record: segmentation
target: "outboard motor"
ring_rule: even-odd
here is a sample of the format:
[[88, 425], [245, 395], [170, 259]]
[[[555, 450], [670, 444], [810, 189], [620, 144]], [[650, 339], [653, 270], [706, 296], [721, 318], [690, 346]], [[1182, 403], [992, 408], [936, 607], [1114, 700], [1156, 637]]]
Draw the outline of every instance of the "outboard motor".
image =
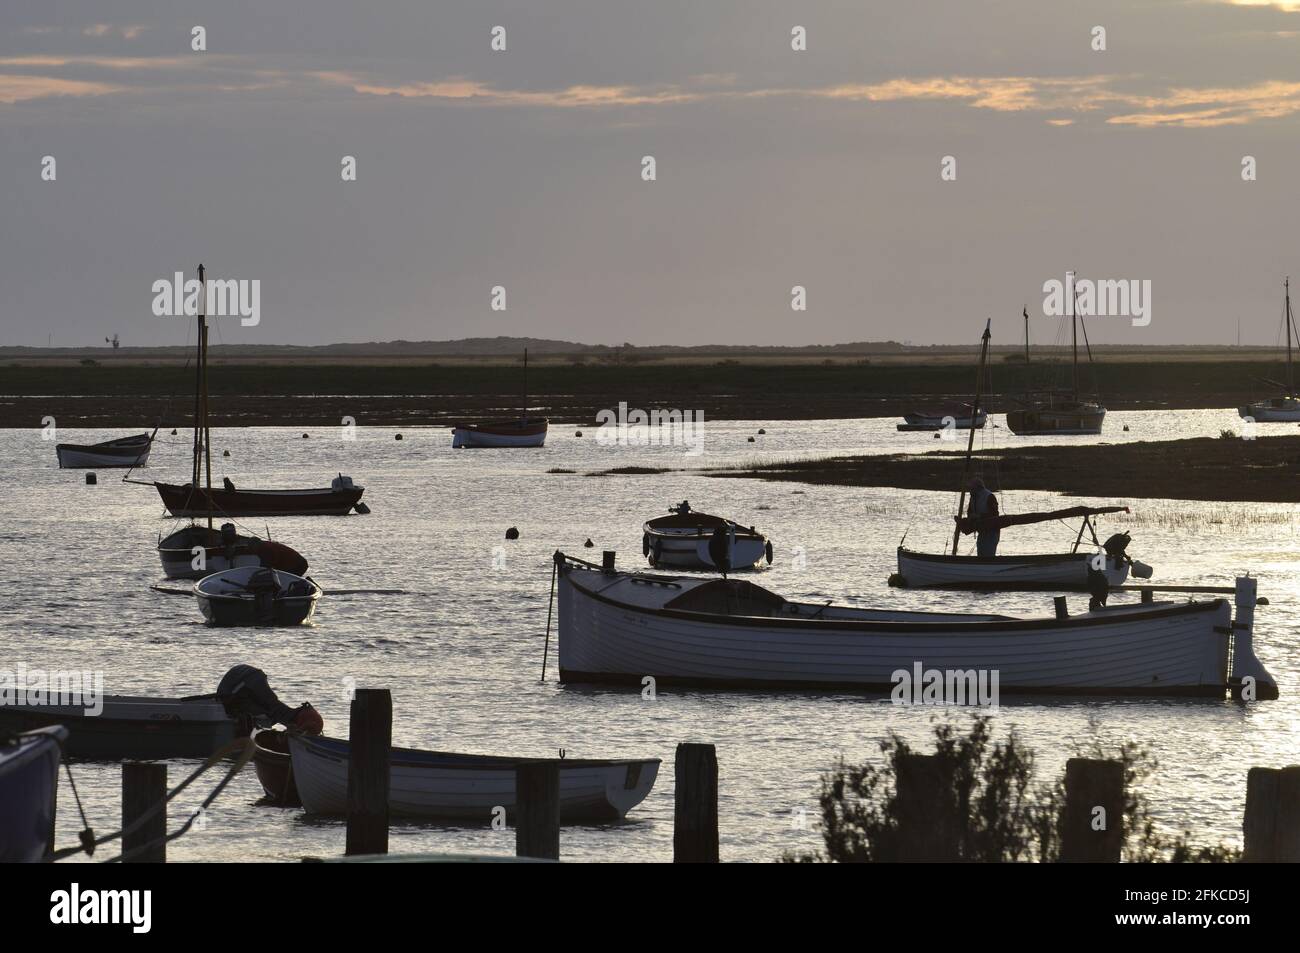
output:
[[1106, 540], [1103, 547], [1107, 555], [1119, 561], [1124, 559], [1126, 555], [1126, 550], [1131, 540], [1129, 532], [1121, 532], [1113, 535]]
[[731, 570], [731, 557], [730, 534], [729, 528], [720, 526], [715, 529], [709, 542], [708, 549], [710, 557], [714, 564], [725, 577]]
[[332, 489], [336, 491], [353, 489], [354, 485], [351, 478], [340, 474], [330, 482]]

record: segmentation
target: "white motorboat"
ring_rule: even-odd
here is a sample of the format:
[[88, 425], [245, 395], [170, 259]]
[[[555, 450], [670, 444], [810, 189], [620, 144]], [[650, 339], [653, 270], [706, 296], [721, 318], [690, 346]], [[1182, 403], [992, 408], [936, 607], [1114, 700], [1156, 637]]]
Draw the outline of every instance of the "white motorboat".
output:
[[[398, 816], [465, 819], [486, 823], [492, 820], [496, 808], [503, 807], [510, 821], [515, 817], [516, 770], [526, 759], [448, 753], [393, 747], [390, 754], [389, 812]], [[559, 763], [559, 797], [562, 822], [621, 819], [648, 795], [657, 777], [660, 759], [612, 760], [563, 759]], [[346, 813], [350, 745], [348, 741], [293, 732], [289, 736], [293, 778], [303, 806], [308, 814], [339, 815]]]
[[660, 684], [745, 689], [847, 689], [891, 691], [900, 672], [912, 672], [916, 666], [956, 673], [997, 672], [1001, 693], [1172, 695], [1221, 697], [1249, 675], [1257, 698], [1276, 697], [1276, 683], [1252, 653], [1255, 579], [1238, 580], [1238, 621], [1228, 600], [1141, 603], [1046, 617], [889, 610], [825, 603], [797, 603], [744, 580], [622, 572], [604, 569], [557, 553], [560, 681], [641, 685], [648, 675]]
[[[688, 500], [669, 508], [669, 515], [648, 520], [643, 527], [643, 552], [652, 567], [664, 567], [726, 571], [753, 567], [765, 558], [769, 565], [773, 557], [771, 542], [752, 527], [743, 527], [730, 520], [692, 510]], [[726, 564], [720, 566], [720, 557]]]
[[211, 574], [198, 581], [193, 588], [201, 611], [209, 623], [219, 626], [290, 626], [302, 624], [311, 618], [323, 590], [310, 579], [267, 567], [246, 566]]

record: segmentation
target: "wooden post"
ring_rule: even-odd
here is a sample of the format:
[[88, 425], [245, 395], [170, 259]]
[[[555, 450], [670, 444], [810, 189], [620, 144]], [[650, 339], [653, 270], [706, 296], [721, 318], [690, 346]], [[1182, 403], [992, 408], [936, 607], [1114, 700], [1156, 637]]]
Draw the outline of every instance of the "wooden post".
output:
[[675, 758], [675, 805], [673, 838], [674, 862], [689, 863], [717, 863], [719, 859], [718, 817], [718, 769], [715, 746], [711, 744], [683, 743], [677, 746]]
[[1058, 619], [1064, 619], [1068, 617], [1068, 608], [1066, 596], [1055, 596], [1054, 601], [1055, 617]]
[[[167, 765], [162, 763], [142, 762], [125, 762], [122, 766], [122, 825], [124, 829], [133, 823], [147, 811], [165, 799], [167, 791]], [[166, 861], [166, 844], [161, 840], [167, 833], [166, 808], [158, 811], [134, 832], [123, 835], [122, 850], [124, 855], [155, 840], [160, 843], [124, 860], [131, 863], [162, 863]]]
[[1281, 769], [1253, 768], [1248, 771], [1246, 804], [1243, 824], [1244, 842], [1243, 861], [1261, 863], [1300, 862], [1300, 766], [1289, 766]]
[[390, 691], [384, 689], [358, 689], [350, 706], [350, 743], [347, 792], [347, 824], [345, 854], [352, 855], [386, 854], [388, 850], [389, 794], [389, 766], [391, 743], [392, 703]]
[[516, 769], [516, 856], [559, 860], [560, 844], [559, 765], [556, 761], [521, 762]]
[[613, 572], [615, 569], [616, 551], [602, 551], [602, 569], [607, 572]]
[[951, 785], [943, 775], [940, 758], [935, 755], [906, 754], [899, 759], [896, 780], [896, 789], [899, 812], [899, 860], [906, 862], [950, 862], [959, 859]]
[[1147, 604], [1153, 603], [1154, 599], [1153, 598], [1154, 593], [1151, 587], [1141, 587], [1141, 594], [1140, 598], [1142, 603]]
[[1066, 862], [1119, 862], [1124, 836], [1124, 769], [1121, 761], [1074, 758], [1066, 762], [1064, 815], [1061, 836], [1061, 861]]

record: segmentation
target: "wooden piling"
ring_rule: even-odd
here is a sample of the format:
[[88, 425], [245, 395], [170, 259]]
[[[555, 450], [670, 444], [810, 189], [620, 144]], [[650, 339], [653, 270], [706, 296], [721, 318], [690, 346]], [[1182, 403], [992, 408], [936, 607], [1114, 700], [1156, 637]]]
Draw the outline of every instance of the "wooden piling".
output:
[[1300, 862], [1300, 766], [1290, 766], [1281, 769], [1253, 768], [1248, 771], [1246, 803], [1243, 825], [1244, 841], [1243, 861], [1259, 863]]
[[1113, 760], [1074, 758], [1066, 762], [1064, 815], [1061, 836], [1061, 861], [1066, 862], [1120, 862], [1124, 836], [1124, 768], [1121, 762]]
[[935, 755], [904, 754], [899, 759], [895, 778], [898, 809], [899, 860], [906, 862], [951, 862], [959, 859], [958, 835], [951, 796], [951, 785], [945, 777], [940, 758]]
[[[122, 826], [124, 830], [167, 797], [167, 764], [148, 762], [125, 762], [122, 766]], [[166, 861], [166, 845], [167, 821], [165, 807], [154, 814], [137, 829], [123, 835], [122, 848], [124, 856], [146, 844], [157, 841], [154, 845], [132, 856], [126, 856], [123, 862], [136, 863], [162, 863]]]
[[1055, 618], [1060, 619], [1064, 619], [1068, 617], [1068, 608], [1066, 596], [1055, 596], [1054, 601]]
[[345, 854], [352, 855], [386, 854], [388, 849], [389, 796], [392, 711], [391, 693], [385, 689], [357, 689], [351, 703], [350, 714], [350, 735], [347, 795], [347, 824]]
[[602, 551], [602, 569], [606, 572], [613, 572], [615, 569], [616, 551]]
[[560, 844], [559, 765], [555, 760], [520, 763], [516, 769], [516, 856], [559, 860]]
[[683, 743], [677, 746], [675, 758], [675, 805], [673, 838], [674, 862], [685, 863], [717, 863], [719, 858], [718, 815], [718, 769], [715, 746], [711, 744]]

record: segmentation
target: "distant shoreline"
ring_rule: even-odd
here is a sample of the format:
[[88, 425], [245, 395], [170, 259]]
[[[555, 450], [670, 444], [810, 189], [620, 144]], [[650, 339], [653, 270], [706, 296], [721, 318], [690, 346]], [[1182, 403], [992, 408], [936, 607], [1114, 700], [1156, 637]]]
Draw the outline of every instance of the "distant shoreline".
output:
[[[591, 425], [599, 412], [626, 402], [630, 408], [701, 411], [706, 419], [766, 420], [889, 417], [951, 401], [970, 400], [975, 375], [968, 363], [878, 364], [871, 362], [768, 364], [724, 361], [709, 363], [546, 364], [529, 367], [527, 378], [529, 410], [561, 424]], [[214, 364], [209, 372], [213, 426], [336, 426], [345, 415], [361, 425], [442, 425], [470, 418], [505, 418], [519, 414], [524, 400], [522, 365], [463, 362], [451, 364], [316, 364], [295, 361], [281, 364]], [[140, 364], [0, 366], [0, 428], [38, 427], [43, 417], [54, 416], [61, 426], [108, 429], [187, 426], [193, 410], [194, 368], [181, 365]], [[1270, 392], [1254, 379], [1279, 375], [1276, 363], [1265, 361], [1132, 361], [1097, 364], [1084, 375], [1111, 410], [1231, 408]], [[992, 368], [991, 410], [1002, 413], [1022, 387], [1064, 380], [1065, 367], [1044, 362], [1031, 365], [1000, 363]]]

